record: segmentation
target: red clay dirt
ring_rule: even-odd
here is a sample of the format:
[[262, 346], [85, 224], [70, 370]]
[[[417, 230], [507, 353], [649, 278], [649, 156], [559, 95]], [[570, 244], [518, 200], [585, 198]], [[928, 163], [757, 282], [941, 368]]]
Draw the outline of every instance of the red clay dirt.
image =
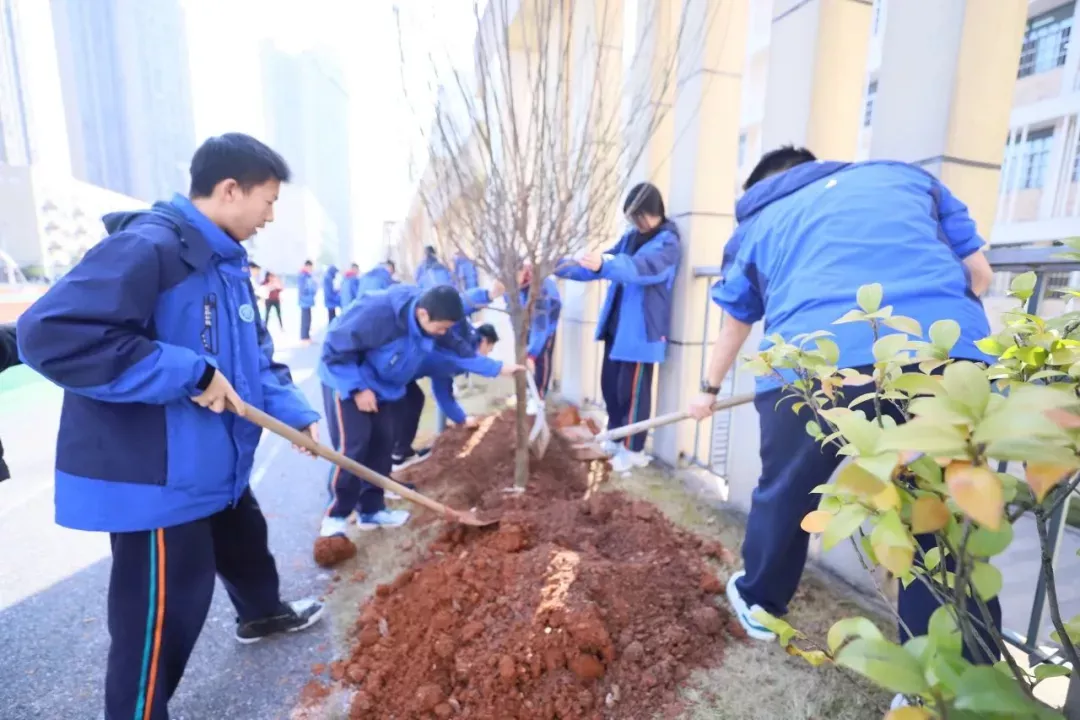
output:
[[331, 671], [356, 689], [349, 716], [354, 719], [587, 720], [606, 718], [647, 718], [678, 713], [676, 686], [695, 668], [720, 662], [728, 639], [743, 636], [737, 623], [713, 599], [723, 589], [705, 559], [731, 557], [724, 548], [677, 529], [653, 506], [618, 492], [597, 493], [585, 502], [586, 468], [570, 458], [566, 444], [556, 437], [542, 462], [533, 462], [529, 490], [520, 496], [503, 493], [513, 476], [513, 416], [499, 417], [468, 455], [461, 457], [471, 438], [463, 427], [443, 434], [429, 459], [398, 477], [454, 506], [499, 515], [503, 520], [495, 531], [447, 525], [418, 563], [378, 590], [361, 611], [354, 630], [354, 650]]
[[357, 549], [354, 543], [344, 536], [318, 537], [314, 543], [313, 560], [321, 567], [330, 568], [353, 557], [357, 554]]

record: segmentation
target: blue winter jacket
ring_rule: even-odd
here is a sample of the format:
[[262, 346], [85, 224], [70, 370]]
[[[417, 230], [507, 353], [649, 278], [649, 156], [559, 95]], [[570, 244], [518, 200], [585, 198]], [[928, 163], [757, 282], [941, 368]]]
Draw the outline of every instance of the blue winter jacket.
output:
[[385, 265], [379, 265], [361, 276], [358, 280], [355, 299], [371, 291], [384, 290], [395, 284], [393, 277]]
[[[534, 306], [530, 324], [527, 348], [528, 355], [533, 358], [538, 357], [544, 350], [547, 344], [554, 341], [561, 312], [561, 298], [557, 284], [553, 278], [547, 277], [543, 282], [541, 292]], [[479, 306], [491, 304], [493, 300], [487, 290], [478, 288], [462, 295], [467, 314], [471, 312]], [[529, 287], [525, 286], [520, 289], [520, 301], [523, 306], [528, 302]]]
[[456, 287], [463, 292], [469, 291], [479, 287], [477, 267], [472, 260], [462, 253], [458, 253], [454, 260], [454, 275]]
[[358, 291], [360, 280], [358, 273], [350, 269], [344, 273], [341, 285], [340, 293], [341, 297], [341, 306], [346, 307], [359, 295]]
[[415, 286], [396, 285], [386, 290], [369, 292], [359, 298], [330, 326], [323, 345], [318, 374], [324, 384], [345, 397], [370, 388], [380, 401], [395, 401], [404, 396], [406, 385], [415, 378], [426, 355], [437, 351], [451, 354], [452, 340], [447, 336], [437, 339], [424, 334], [416, 319], [416, 304], [423, 291]]
[[557, 276], [575, 281], [611, 280], [600, 315], [595, 339], [603, 340], [611, 312], [617, 313], [614, 338], [610, 352], [611, 358], [618, 361], [638, 363], [658, 363], [664, 360], [670, 332], [674, 284], [681, 256], [681, 244], [678, 229], [672, 221], [666, 221], [653, 236], [634, 250], [639, 232], [633, 229], [624, 234], [617, 244], [604, 253], [602, 266], [598, 272], [591, 271], [568, 259], [556, 271]]
[[442, 285], [455, 285], [454, 279], [447, 267], [440, 262], [437, 258], [431, 257], [427, 257], [417, 269], [415, 276], [415, 284], [424, 289], [428, 289]]
[[247, 486], [261, 429], [227, 412], [218, 415], [191, 402], [208, 363], [223, 373], [244, 400], [296, 428], [305, 428], [319, 418], [293, 384], [287, 367], [272, 361], [273, 344], [261, 321], [249, 276], [247, 252], [195, 208], [187, 198], [177, 196], [169, 203], [158, 203], [149, 211], [110, 214], [103, 219], [110, 234], [18, 319], [18, 338], [22, 360], [65, 390], [57, 443], [55, 492], [56, 522], [62, 526], [89, 531], [130, 532], [166, 527], [205, 518], [235, 503]]
[[341, 307], [342, 298], [340, 293], [335, 286], [335, 280], [339, 272], [336, 266], [331, 265], [328, 268], [322, 282], [324, 303], [328, 309], [336, 309]]
[[[802, 164], [753, 185], [736, 206], [737, 228], [724, 249], [723, 277], [712, 289], [712, 299], [733, 317], [747, 324], [763, 319], [765, 335], [779, 334], [788, 340], [799, 334], [828, 329], [839, 347], [841, 368], [873, 364], [871, 328], [865, 323], [832, 324], [856, 305], [856, 293], [861, 285], [880, 282], [884, 292], [883, 305], [892, 306], [894, 314], [912, 317], [920, 323], [924, 335], [936, 320], [951, 319], [959, 323], [962, 335], [952, 351], [955, 358], [988, 360], [974, 343], [991, 332], [982, 304], [970, 288], [969, 274], [962, 261], [984, 245], [966, 208], [937, 178], [914, 166], [889, 160], [856, 163], [820, 162]], [[759, 392], [778, 386], [779, 381], [772, 378], [759, 379]]]
[[299, 305], [301, 309], [309, 309], [315, 306], [317, 291], [317, 283], [310, 272], [302, 269], [298, 276], [298, 295]]

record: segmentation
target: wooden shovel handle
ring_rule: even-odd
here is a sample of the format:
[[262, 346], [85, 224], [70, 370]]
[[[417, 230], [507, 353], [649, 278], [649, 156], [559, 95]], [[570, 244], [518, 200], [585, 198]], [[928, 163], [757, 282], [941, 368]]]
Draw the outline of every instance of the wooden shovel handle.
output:
[[471, 516], [448, 507], [364, 466], [341, 453], [316, 442], [307, 434], [297, 430], [249, 404], [245, 404], [243, 417], [258, 426], [286, 439], [295, 445], [302, 447], [331, 462], [338, 467], [383, 489], [394, 492], [406, 500], [429, 509], [453, 520], [470, 524]]
[[[593, 442], [602, 442], [621, 439], [643, 432], [692, 418], [690, 414], [685, 411], [674, 412], [628, 425], [614, 430], [603, 432], [595, 436]], [[713, 413], [751, 402], [756, 396], [752, 393], [746, 393], [717, 401], [712, 408]]]

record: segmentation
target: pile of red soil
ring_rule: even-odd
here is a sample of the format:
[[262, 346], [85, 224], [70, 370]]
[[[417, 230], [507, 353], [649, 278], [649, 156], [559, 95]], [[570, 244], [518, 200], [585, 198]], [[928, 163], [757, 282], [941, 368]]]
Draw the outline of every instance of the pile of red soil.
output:
[[514, 497], [501, 492], [512, 480], [514, 432], [512, 418], [498, 419], [468, 455], [469, 434], [461, 428], [444, 434], [430, 459], [402, 474], [402, 479], [457, 505], [502, 515], [497, 531], [447, 527], [420, 562], [389, 585], [380, 586], [357, 620], [353, 653], [335, 669], [356, 689], [351, 718], [468, 718], [476, 720], [603, 718], [648, 718], [678, 707], [674, 687], [697, 667], [719, 662], [728, 637], [742, 635], [740, 627], [712, 598], [722, 587], [704, 558], [720, 558], [726, 550], [675, 528], [651, 505], [616, 492], [599, 493], [585, 502], [586, 469], [568, 458], [564, 444], [555, 439], [543, 462], [534, 462], [528, 492]]

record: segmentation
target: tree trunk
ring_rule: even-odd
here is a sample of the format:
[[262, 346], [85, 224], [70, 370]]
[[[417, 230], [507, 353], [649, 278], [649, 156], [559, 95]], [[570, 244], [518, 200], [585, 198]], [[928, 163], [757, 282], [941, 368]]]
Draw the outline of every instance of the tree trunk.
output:
[[[527, 413], [528, 395], [526, 378], [519, 372], [515, 376], [516, 406], [516, 432], [514, 486], [520, 490], [524, 490], [528, 482], [529, 474], [529, 443], [530, 422]], [[516, 357], [517, 363], [524, 366], [527, 358], [528, 329], [523, 312], [511, 317], [515, 335]]]

